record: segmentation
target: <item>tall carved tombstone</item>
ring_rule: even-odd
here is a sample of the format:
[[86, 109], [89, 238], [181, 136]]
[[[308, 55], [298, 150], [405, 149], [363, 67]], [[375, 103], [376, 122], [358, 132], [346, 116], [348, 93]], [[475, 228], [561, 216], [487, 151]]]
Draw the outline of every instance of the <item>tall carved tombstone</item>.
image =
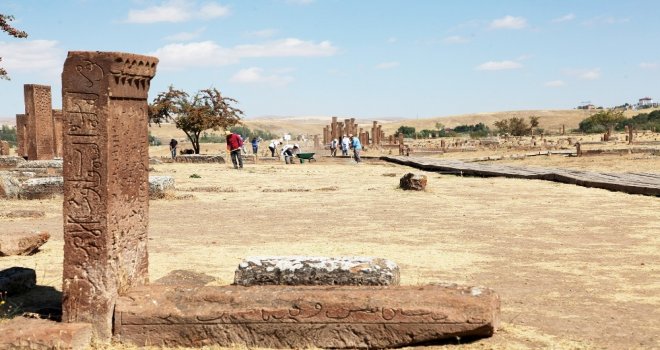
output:
[[54, 142], [53, 137], [53, 123], [51, 101], [51, 87], [46, 85], [26, 84], [24, 86], [25, 112], [27, 119], [27, 135], [28, 151], [27, 155], [29, 160], [50, 160], [54, 158], [54, 153], [53, 146]]
[[28, 150], [28, 145], [26, 136], [27, 132], [26, 130], [27, 126], [26, 124], [27, 118], [25, 114], [16, 114], [16, 135], [17, 147], [16, 152], [19, 157], [23, 157], [27, 156]]
[[148, 147], [147, 94], [159, 60], [152, 57], [113, 52], [69, 52], [63, 68], [62, 80], [64, 165], [64, 206], [63, 211], [64, 231], [63, 320], [67, 322], [89, 322], [93, 324], [96, 337], [102, 340], [109, 340], [112, 334], [112, 313], [117, 296], [131, 287], [148, 282], [147, 236], [148, 222]]
[[52, 109], [53, 123], [53, 136], [54, 144], [53, 142], [54, 153], [55, 157], [62, 157], [63, 153], [62, 132], [62, 123], [63, 115], [62, 110], [58, 109]]

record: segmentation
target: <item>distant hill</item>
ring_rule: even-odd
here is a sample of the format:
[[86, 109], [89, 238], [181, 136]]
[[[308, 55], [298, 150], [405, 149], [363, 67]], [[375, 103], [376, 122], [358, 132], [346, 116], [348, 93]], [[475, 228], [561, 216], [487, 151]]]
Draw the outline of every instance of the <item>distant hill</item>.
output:
[[[567, 131], [578, 127], [579, 122], [597, 112], [599, 110], [528, 110], [524, 111], [489, 112], [418, 119], [408, 119], [392, 120], [388, 118], [378, 119], [386, 134], [391, 134], [403, 125], [414, 127], [418, 130], [427, 129], [434, 129], [437, 122], [441, 123], [447, 127], [454, 127], [459, 125], [483, 123], [492, 127], [494, 122], [513, 117], [528, 119], [530, 115], [539, 117], [540, 127], [548, 131], [557, 132], [564, 124]], [[296, 135], [300, 134], [311, 135], [322, 135], [323, 127], [330, 124], [331, 116], [265, 116], [252, 119], [244, 120], [245, 125], [252, 129], [266, 130], [278, 135], [289, 133]], [[163, 124], [159, 127], [153, 124], [150, 128], [150, 132], [155, 136], [165, 140], [172, 138], [185, 139], [185, 134], [180, 130], [176, 129], [173, 124]], [[373, 119], [365, 119], [355, 118], [358, 126], [370, 131]], [[640, 113], [649, 113], [652, 109], [640, 111], [625, 111], [626, 117], [631, 117]], [[16, 120], [0, 120], [0, 124], [14, 125]], [[339, 121], [349, 118], [345, 116], [338, 116]]]

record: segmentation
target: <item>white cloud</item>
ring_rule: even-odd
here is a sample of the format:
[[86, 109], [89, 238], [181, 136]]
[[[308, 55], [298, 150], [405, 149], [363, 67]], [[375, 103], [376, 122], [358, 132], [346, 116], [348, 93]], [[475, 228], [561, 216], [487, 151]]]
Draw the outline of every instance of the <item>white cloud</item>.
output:
[[289, 38], [260, 44], [251, 44], [239, 45], [232, 49], [238, 57], [290, 57], [294, 56], [299, 57], [332, 56], [337, 52], [337, 48], [332, 45], [330, 41], [323, 41], [319, 43], [292, 38]]
[[563, 16], [556, 18], [551, 21], [554, 23], [559, 23], [563, 22], [572, 21], [574, 18], [575, 20], [575, 15], [572, 13], [570, 13]]
[[387, 40], [388, 43], [392, 44], [397, 42], [398, 40], [398, 38], [396, 37], [389, 37]]
[[205, 28], [200, 28], [196, 30], [191, 32], [181, 32], [171, 35], [165, 37], [164, 40], [171, 41], [175, 41], [179, 42], [190, 41], [200, 36], [205, 30]]
[[195, 19], [202, 19], [206, 20], [229, 15], [229, 8], [215, 3], [207, 3], [199, 7], [196, 3], [183, 0], [171, 0], [165, 2], [161, 5], [154, 6], [143, 9], [130, 9], [128, 15], [126, 22], [133, 23], [148, 23], [167, 22], [176, 23], [189, 21]]
[[509, 60], [503, 61], [489, 61], [481, 64], [474, 68], [477, 70], [492, 71], [517, 69], [522, 67], [522, 64], [518, 62]]
[[231, 81], [236, 83], [249, 84], [262, 84], [276, 86], [283, 86], [287, 85], [295, 79], [292, 77], [287, 75], [271, 74], [264, 74], [264, 69], [257, 67], [251, 67], [249, 68], [243, 69], [234, 74], [230, 80]]
[[400, 65], [399, 62], [391, 61], [393, 62], [384, 62], [376, 65], [375, 68], [378, 69], [384, 70], [387, 69], [392, 69], [397, 67]]
[[452, 36], [446, 37], [443, 40], [444, 43], [449, 44], [461, 44], [469, 42], [469, 39], [465, 37], [457, 35]]
[[215, 3], [207, 3], [202, 6], [199, 10], [199, 17], [203, 19], [211, 19], [215, 18], [222, 17], [229, 15], [229, 7], [220, 5]]
[[64, 50], [58, 47], [58, 42], [53, 40], [33, 40], [29, 41], [21, 40], [22, 41], [0, 42], [0, 49], [3, 59], [1, 65], [8, 70], [10, 74], [14, 71], [35, 72], [44, 72], [48, 74], [55, 72], [61, 72], [62, 66], [66, 57]]
[[516, 17], [508, 15], [502, 18], [493, 20], [490, 25], [490, 28], [495, 29], [521, 29], [527, 27], [527, 20], [522, 17]]
[[273, 29], [263, 29], [261, 30], [253, 31], [245, 33], [246, 36], [250, 37], [265, 38], [269, 38], [273, 36], [277, 33], [277, 30]]
[[159, 68], [182, 68], [188, 66], [217, 66], [238, 63], [239, 59], [234, 55], [232, 55], [231, 50], [223, 48], [211, 41], [204, 41], [185, 44], [176, 43], [166, 45], [149, 54], [159, 58], [160, 61]]
[[566, 85], [564, 81], [560, 80], [552, 80], [554, 81], [549, 81], [544, 84], [547, 87], [562, 87]]
[[599, 78], [600, 78], [601, 74], [600, 70], [601, 69], [597, 68], [595, 69], [587, 70], [579, 73], [577, 76], [581, 79], [586, 80], [595, 80]]
[[654, 70], [658, 68], [658, 63], [654, 62], [643, 62], [639, 64], [639, 66], [640, 68], [645, 69]]
[[231, 48], [225, 48], [212, 41], [195, 42], [186, 44], [176, 43], [166, 45], [149, 54], [160, 58], [159, 68], [178, 69], [193, 66], [219, 66], [238, 63], [242, 58], [285, 57], [309, 57], [332, 56], [337, 52], [337, 48], [327, 41], [317, 43], [310, 41], [304, 41], [292, 38], [258, 44], [239, 45]]
[[630, 18], [624, 17], [618, 18], [620, 17], [606, 16], [599, 16], [587, 20], [582, 23], [587, 26], [604, 25], [610, 25], [626, 23], [630, 21]]
[[565, 74], [570, 76], [575, 77], [581, 80], [598, 80], [601, 76], [601, 68], [593, 68], [591, 69], [569, 69], [564, 71]]

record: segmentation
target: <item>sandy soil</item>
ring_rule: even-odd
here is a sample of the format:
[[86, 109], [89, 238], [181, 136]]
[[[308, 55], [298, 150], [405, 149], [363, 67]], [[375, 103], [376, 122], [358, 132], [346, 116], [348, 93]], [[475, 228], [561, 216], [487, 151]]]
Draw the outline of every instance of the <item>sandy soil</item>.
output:
[[[187, 269], [215, 276], [217, 285], [232, 283], [234, 270], [243, 257], [258, 255], [312, 255], [331, 256], [360, 255], [390, 258], [401, 266], [401, 284], [410, 285], [444, 282], [486, 286], [495, 289], [502, 298], [502, 327], [494, 337], [472, 343], [449, 346], [468, 349], [607, 348], [615, 349], [660, 348], [660, 223], [660, 198], [640, 196], [541, 181], [494, 178], [466, 178], [420, 171], [372, 160], [358, 165], [346, 159], [322, 159], [316, 163], [288, 165], [267, 163], [247, 165], [241, 172], [223, 164], [164, 164], [154, 166], [153, 175], [174, 175], [178, 189], [172, 197], [150, 202], [150, 276], [152, 281], [176, 269]], [[38, 284], [61, 288], [62, 236], [61, 198], [38, 201], [0, 201], [0, 228], [7, 231], [40, 229], [50, 231], [52, 238], [37, 255], [0, 258], [0, 269], [18, 265], [37, 269]], [[399, 177], [410, 171], [427, 175], [430, 181], [426, 192], [404, 192], [397, 188]], [[1, 215], [13, 209], [45, 210], [45, 219], [9, 219]], [[574, 166], [573, 161], [584, 164], [586, 158], [552, 158], [555, 166]], [[642, 167], [646, 159], [626, 158], [626, 165]], [[613, 164], [605, 160], [599, 167], [608, 168]]]

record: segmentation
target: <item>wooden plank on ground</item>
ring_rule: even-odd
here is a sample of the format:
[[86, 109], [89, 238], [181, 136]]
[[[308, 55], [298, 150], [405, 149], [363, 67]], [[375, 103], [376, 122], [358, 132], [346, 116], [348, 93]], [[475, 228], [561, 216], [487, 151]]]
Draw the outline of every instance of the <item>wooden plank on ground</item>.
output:
[[526, 167], [492, 164], [487, 164], [475, 162], [465, 162], [454, 160], [443, 160], [430, 158], [395, 156], [384, 156], [379, 159], [389, 162], [409, 166], [423, 170], [459, 174], [463, 176], [498, 177], [533, 179], [538, 179], [594, 188], [598, 188], [621, 192], [654, 196], [660, 196], [660, 174], [650, 173], [605, 173], [565, 169]]

